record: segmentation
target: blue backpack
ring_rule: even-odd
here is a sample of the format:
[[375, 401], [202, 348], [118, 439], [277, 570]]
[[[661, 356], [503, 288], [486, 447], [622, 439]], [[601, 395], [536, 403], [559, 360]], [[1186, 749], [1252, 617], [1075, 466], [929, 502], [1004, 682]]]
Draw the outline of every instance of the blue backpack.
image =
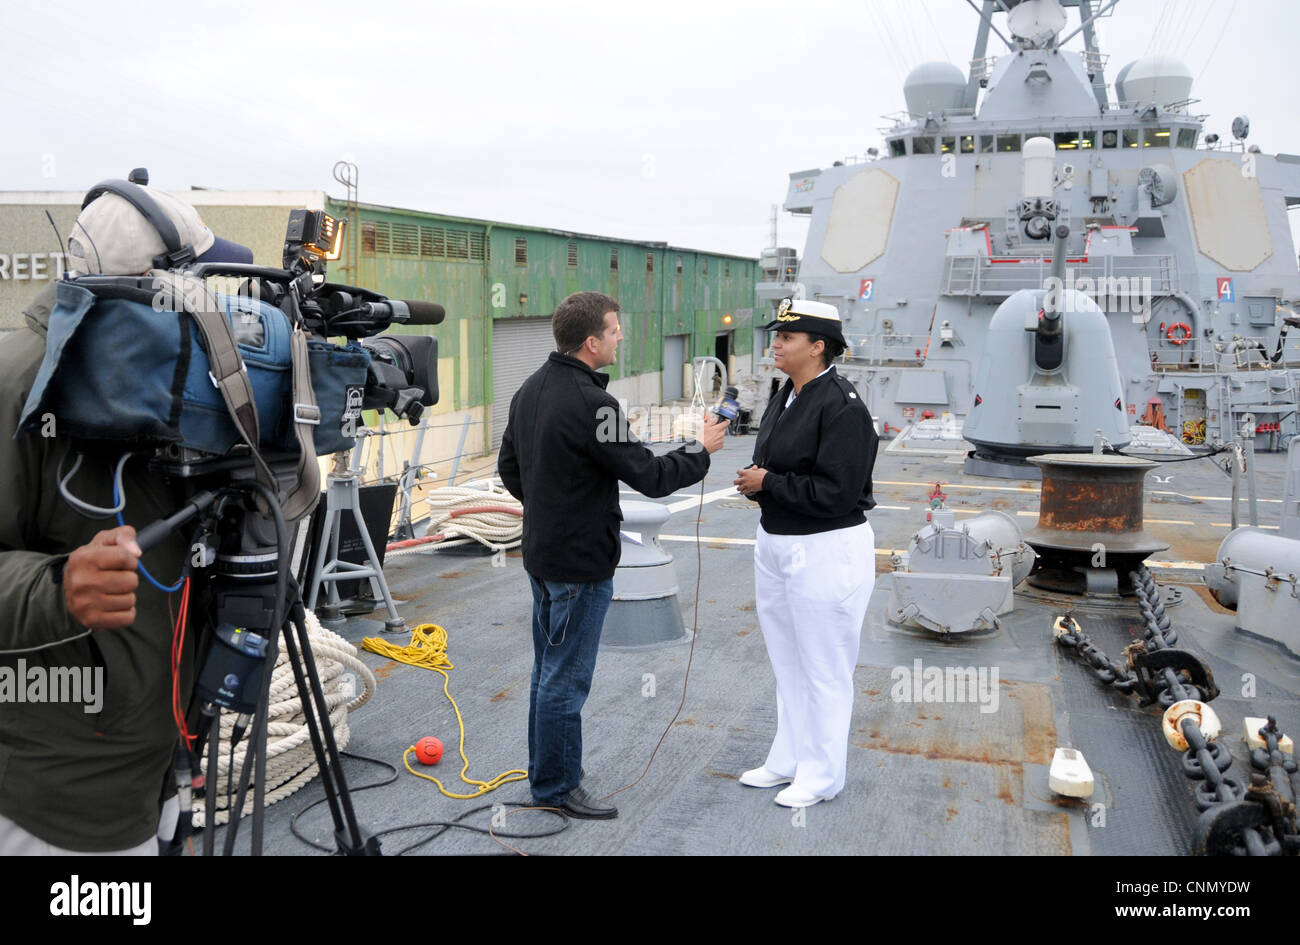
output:
[[[67, 279], [57, 285], [57, 303], [50, 316], [44, 357], [23, 410], [16, 435], [39, 431], [52, 415], [57, 433], [92, 440], [124, 441], [142, 447], [178, 446], [222, 457], [241, 442], [269, 452], [311, 453], [310, 464], [300, 455], [300, 468], [313, 467], [318, 496], [318, 470], [314, 457], [353, 447], [370, 357], [355, 340], [342, 348], [318, 339], [304, 343], [311, 385], [294, 395], [294, 330], [285, 312], [253, 297], [205, 293], [200, 304], [158, 305], [172, 287], [178, 299], [197, 284], [171, 274], [154, 273], [155, 283], [86, 286]], [[217, 370], [209, 353], [216, 349]]]

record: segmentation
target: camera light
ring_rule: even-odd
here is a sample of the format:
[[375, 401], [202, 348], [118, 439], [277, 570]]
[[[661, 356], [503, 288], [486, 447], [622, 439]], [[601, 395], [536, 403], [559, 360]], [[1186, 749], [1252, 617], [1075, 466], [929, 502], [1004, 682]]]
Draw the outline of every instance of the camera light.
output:
[[341, 256], [346, 220], [334, 218], [322, 211], [300, 209], [291, 211], [286, 236], [286, 251], [292, 259], [300, 255], [311, 259], [338, 260]]
[[316, 247], [327, 261], [337, 261], [341, 256], [342, 250], [343, 236], [347, 223], [347, 219], [337, 219], [321, 212], [320, 227], [316, 242]]

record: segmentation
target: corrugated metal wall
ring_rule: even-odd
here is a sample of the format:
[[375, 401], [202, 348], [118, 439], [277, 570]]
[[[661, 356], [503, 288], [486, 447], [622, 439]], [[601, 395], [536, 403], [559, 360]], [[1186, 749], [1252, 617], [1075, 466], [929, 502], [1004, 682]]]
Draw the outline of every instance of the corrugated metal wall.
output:
[[499, 447], [506, 426], [511, 398], [526, 379], [545, 362], [555, 346], [549, 318], [511, 320], [501, 320], [494, 323], [492, 332], [494, 359], [491, 443], [493, 448]]

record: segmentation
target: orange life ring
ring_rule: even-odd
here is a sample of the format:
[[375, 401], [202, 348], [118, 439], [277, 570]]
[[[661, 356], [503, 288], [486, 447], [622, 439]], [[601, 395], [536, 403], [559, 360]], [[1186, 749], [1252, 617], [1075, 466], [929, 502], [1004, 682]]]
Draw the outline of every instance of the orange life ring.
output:
[[[1186, 323], [1173, 323], [1168, 328], [1166, 334], [1167, 338], [1172, 344], [1179, 345], [1185, 344], [1191, 338], [1192, 332], [1190, 326]], [[1174, 332], [1180, 328], [1182, 333], [1176, 338]]]

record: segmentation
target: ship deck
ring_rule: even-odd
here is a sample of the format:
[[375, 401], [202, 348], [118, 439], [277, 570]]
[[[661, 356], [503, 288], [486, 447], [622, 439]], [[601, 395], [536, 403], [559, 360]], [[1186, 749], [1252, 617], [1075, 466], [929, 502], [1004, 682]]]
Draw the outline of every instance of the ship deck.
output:
[[[924, 520], [929, 490], [940, 481], [956, 510], [1002, 509], [1030, 528], [1037, 515], [1038, 483], [965, 477], [957, 457], [880, 454], [874, 477], [878, 507], [869, 516], [877, 538], [877, 582], [863, 630], [846, 787], [838, 798], [798, 813], [773, 804], [773, 791], [742, 787], [737, 774], [763, 762], [775, 725], [775, 684], [755, 613], [751, 562], [758, 507], [728, 490], [736, 469], [749, 463], [752, 437], [729, 438], [700, 487], [663, 499], [673, 511], [661, 535], [675, 562], [686, 626], [698, 621], [685, 703], [650, 767], [642, 772], [680, 702], [691, 647], [687, 641], [631, 650], [602, 647], [584, 719], [586, 785], [599, 797], [637, 781], [613, 799], [621, 811], [614, 821], [571, 821], [556, 835], [504, 841], [529, 854], [1018, 854], [1042, 855], [1189, 854], [1196, 816], [1192, 782], [1181, 773], [1181, 756], [1162, 741], [1159, 710], [1101, 685], [1089, 669], [1051, 641], [1051, 622], [1060, 605], [1016, 593], [1016, 609], [997, 631], [941, 638], [886, 622], [891, 550], [903, 549]], [[529, 588], [517, 550], [502, 569], [485, 557], [415, 554], [391, 558], [385, 571], [407, 622], [441, 624], [449, 634], [450, 687], [463, 712], [470, 776], [483, 780], [527, 764], [526, 726], [531, 657]], [[1208, 657], [1223, 693], [1215, 703], [1242, 779], [1250, 769], [1240, 734], [1242, 716], [1275, 713], [1286, 732], [1300, 731], [1300, 662], [1233, 629], [1232, 615], [1215, 604], [1200, 583], [1199, 563], [1211, 561], [1229, 526], [1229, 479], [1209, 461], [1169, 464], [1147, 477], [1146, 530], [1172, 547], [1153, 556], [1156, 580], [1180, 587], [1183, 601], [1169, 611], [1184, 645]], [[439, 735], [447, 750], [443, 761], [430, 771], [459, 793], [456, 716], [442, 693], [442, 676], [364, 652], [379, 681], [373, 699], [349, 715], [350, 751], [398, 766], [397, 781], [353, 795], [359, 819], [369, 831], [454, 819], [479, 806], [528, 803], [527, 782], [510, 783], [478, 800], [454, 800], [402, 769], [402, 752], [423, 735]], [[904, 702], [891, 698], [892, 669], [912, 670], [917, 659], [925, 666], [997, 668], [997, 711], [965, 703]], [[1047, 787], [1047, 765], [1056, 746], [1079, 748], [1097, 776], [1097, 792], [1089, 802], [1055, 799]], [[1114, 659], [1139, 630], [1137, 607], [1077, 607], [1073, 611], [1096, 643]], [[314, 852], [290, 834], [289, 817], [323, 794], [316, 782], [266, 810], [266, 850], [283, 855]], [[491, 854], [509, 851], [482, 833], [451, 829], [413, 851], [424, 854]], [[1259, 456], [1260, 523], [1278, 525], [1284, 455]], [[498, 832], [541, 833], [562, 825], [555, 813], [531, 812], [510, 816]], [[381, 612], [330, 626], [354, 643], [382, 633]], [[332, 846], [329, 814], [322, 804], [301, 818], [300, 829]], [[352, 789], [384, 777], [374, 765], [347, 758], [343, 766]], [[384, 836], [389, 854], [430, 834], [426, 827]], [[494, 814], [489, 806], [463, 821], [486, 830]], [[1258, 678], [1255, 698], [1240, 698], [1242, 673]]]

